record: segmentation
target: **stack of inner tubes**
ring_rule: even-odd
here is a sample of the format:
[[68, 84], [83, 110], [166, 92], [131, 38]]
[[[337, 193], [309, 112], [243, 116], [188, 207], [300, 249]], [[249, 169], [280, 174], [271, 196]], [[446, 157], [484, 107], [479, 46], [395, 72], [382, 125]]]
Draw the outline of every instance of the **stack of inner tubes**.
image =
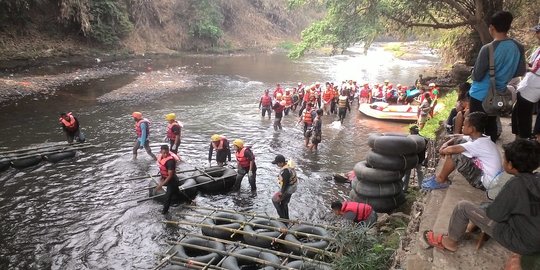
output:
[[375, 211], [381, 213], [387, 213], [397, 208], [405, 202], [402, 179], [406, 170], [414, 168], [418, 163], [418, 153], [422, 151], [425, 147], [425, 140], [421, 137], [417, 135], [393, 134], [371, 134], [368, 139], [368, 143], [371, 149], [367, 156], [366, 161], [359, 162], [355, 165], [354, 170], [357, 178], [352, 181], [352, 189], [349, 195], [352, 201], [367, 203], [372, 206]]

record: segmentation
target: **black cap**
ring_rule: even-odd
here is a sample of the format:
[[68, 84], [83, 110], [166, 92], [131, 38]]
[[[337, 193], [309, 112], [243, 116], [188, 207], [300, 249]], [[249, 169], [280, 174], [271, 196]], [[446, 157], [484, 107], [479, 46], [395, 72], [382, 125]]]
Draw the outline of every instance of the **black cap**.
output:
[[272, 164], [285, 163], [286, 163], [286, 160], [284, 156], [280, 154], [278, 154], [275, 158], [273, 162], [272, 160]]

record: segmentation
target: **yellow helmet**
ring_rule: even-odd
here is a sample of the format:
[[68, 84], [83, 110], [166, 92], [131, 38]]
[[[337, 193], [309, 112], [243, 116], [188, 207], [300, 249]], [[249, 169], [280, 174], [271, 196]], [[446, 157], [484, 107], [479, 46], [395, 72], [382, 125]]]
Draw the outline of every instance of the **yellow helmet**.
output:
[[233, 141], [233, 145], [237, 146], [238, 148], [242, 148], [244, 145], [244, 141], [240, 139], [236, 139]]
[[220, 140], [221, 138], [221, 136], [217, 134], [215, 134], [211, 136], [211, 141], [215, 142]]
[[166, 115], [165, 118], [167, 121], [175, 120], [176, 118], [176, 117], [175, 113], [170, 113]]

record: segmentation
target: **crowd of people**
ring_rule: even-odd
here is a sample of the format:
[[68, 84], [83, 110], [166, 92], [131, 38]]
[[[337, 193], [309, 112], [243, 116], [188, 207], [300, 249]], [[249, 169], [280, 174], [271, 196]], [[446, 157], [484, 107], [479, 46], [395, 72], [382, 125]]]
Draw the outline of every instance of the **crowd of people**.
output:
[[[478, 205], [469, 201], [462, 200], [455, 206], [449, 222], [447, 234], [440, 234], [430, 230], [423, 232], [423, 239], [430, 246], [453, 252], [457, 251], [459, 243], [466, 235], [471, 233], [477, 228], [494, 239], [504, 247], [513, 252], [506, 269], [519, 269], [519, 257], [532, 255], [537, 258], [540, 252], [540, 175], [535, 172], [540, 164], [540, 155], [539, 132], [531, 132], [533, 104], [540, 99], [540, 80], [538, 71], [540, 64], [539, 48], [535, 51], [526, 65], [522, 44], [507, 36], [513, 19], [509, 12], [499, 11], [492, 16], [489, 28], [493, 41], [481, 48], [472, 73], [472, 83], [463, 83], [459, 85], [458, 100], [447, 121], [447, 132], [452, 135], [438, 150], [439, 155], [445, 159], [438, 173], [422, 182], [421, 187], [426, 190], [442, 189], [449, 188], [452, 183], [450, 176], [452, 172], [458, 171], [472, 187], [485, 191], [488, 202]], [[503, 146], [502, 158], [496, 143], [501, 133], [500, 118], [504, 112], [487, 114], [485, 108], [490, 105], [486, 101], [489, 90], [502, 91], [517, 89], [516, 102], [512, 112], [512, 132], [517, 135], [515, 141]], [[532, 29], [540, 42], [540, 24]], [[513, 177], [502, 177], [505, 172]]]
[[[513, 17], [509, 12], [501, 11], [492, 16], [489, 29], [494, 41], [481, 49], [472, 74], [472, 83], [465, 82], [459, 85], [458, 100], [447, 121], [448, 133], [455, 134], [437, 151], [444, 160], [440, 172], [418, 183], [423, 190], [446, 189], [452, 184], [450, 174], [457, 170], [472, 187], [485, 191], [490, 202], [486, 206], [479, 206], [467, 201], [460, 201], [454, 209], [446, 235], [426, 231], [423, 238], [431, 246], [455, 252], [464, 234], [476, 226], [510, 250], [521, 255], [537, 254], [540, 249], [540, 176], [534, 172], [540, 164], [540, 143], [529, 138], [533, 135], [540, 141], [539, 118], [532, 133], [532, 109], [540, 97], [540, 47], [532, 54], [526, 67], [523, 45], [507, 36]], [[365, 83], [361, 86], [351, 80], [336, 84], [330, 82], [307, 85], [301, 83], [291, 88], [283, 88], [279, 83], [271, 94], [267, 89], [258, 102], [262, 118], [275, 116], [273, 128], [277, 131], [282, 130], [281, 121], [283, 117], [298, 115], [298, 123], [303, 125], [305, 144], [309, 149], [316, 150], [322, 139], [322, 115], [337, 115], [338, 121], [343, 122], [355, 98], [360, 103], [383, 102], [394, 104], [410, 104], [416, 101], [419, 105], [419, 127], [411, 128], [411, 134], [417, 134], [427, 119], [432, 116], [439, 92], [436, 84], [430, 84], [425, 92], [421, 75], [413, 87], [394, 86], [387, 80], [381, 84]], [[133, 149], [133, 159], [137, 158], [137, 151], [143, 148], [159, 165], [161, 180], [157, 189], [167, 186], [167, 200], [162, 213], [167, 213], [172, 198], [178, 191], [178, 178], [176, 174], [176, 162], [180, 161], [177, 152], [181, 141], [182, 123], [176, 120], [176, 114], [166, 114], [165, 119], [168, 123], [166, 134], [167, 145], [163, 145], [158, 156], [152, 153], [149, 142], [150, 130], [150, 121], [139, 112], [133, 112], [136, 137]], [[495, 142], [499, 136], [497, 120], [500, 115], [489, 115], [484, 112], [483, 102], [488, 94], [491, 80], [495, 80], [496, 90], [505, 89], [512, 79], [525, 75], [517, 87], [516, 103], [512, 115], [512, 132], [518, 136], [515, 141], [503, 147], [504, 153], [502, 157]], [[231, 151], [235, 154], [238, 172], [234, 189], [239, 190], [243, 179], [247, 173], [251, 191], [256, 192], [256, 165], [254, 152], [239, 138], [232, 142], [233, 152], [226, 137], [215, 133], [210, 139], [208, 162], [209, 167], [215, 152], [216, 165], [223, 166], [231, 159]], [[279, 190], [271, 197], [279, 217], [289, 219], [288, 203], [297, 189], [298, 181], [293, 162], [278, 154], [272, 163], [281, 168], [278, 177]], [[349, 220], [370, 224], [376, 221], [377, 215], [369, 204], [335, 201], [331, 206], [335, 213]], [[62, 113], [59, 120], [70, 143], [84, 141], [77, 118], [70, 113]], [[540, 42], [540, 24], [532, 29]], [[502, 176], [504, 171], [514, 177], [504, 180]], [[410, 175], [409, 170], [404, 180], [407, 189]], [[494, 70], [494, 77], [489, 74], [489, 69]], [[417, 165], [416, 170], [421, 172], [421, 167]]]

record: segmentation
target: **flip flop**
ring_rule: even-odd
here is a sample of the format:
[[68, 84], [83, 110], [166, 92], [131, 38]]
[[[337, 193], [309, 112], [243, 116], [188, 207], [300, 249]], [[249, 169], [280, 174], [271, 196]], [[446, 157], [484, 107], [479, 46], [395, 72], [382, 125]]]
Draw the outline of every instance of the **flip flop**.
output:
[[437, 248], [441, 250], [446, 250], [451, 252], [455, 252], [455, 250], [451, 250], [445, 247], [442, 243], [443, 236], [447, 236], [445, 234], [441, 234], [437, 235], [432, 231], [431, 230], [427, 230], [423, 232], [423, 239], [425, 243], [430, 246], [427, 248], [433, 248], [433, 247]]
[[427, 190], [443, 189], [448, 188], [451, 183], [452, 182], [448, 181], [445, 183], [441, 183], [437, 182], [435, 176], [433, 176], [430, 178], [425, 180], [422, 184], [422, 189]]

